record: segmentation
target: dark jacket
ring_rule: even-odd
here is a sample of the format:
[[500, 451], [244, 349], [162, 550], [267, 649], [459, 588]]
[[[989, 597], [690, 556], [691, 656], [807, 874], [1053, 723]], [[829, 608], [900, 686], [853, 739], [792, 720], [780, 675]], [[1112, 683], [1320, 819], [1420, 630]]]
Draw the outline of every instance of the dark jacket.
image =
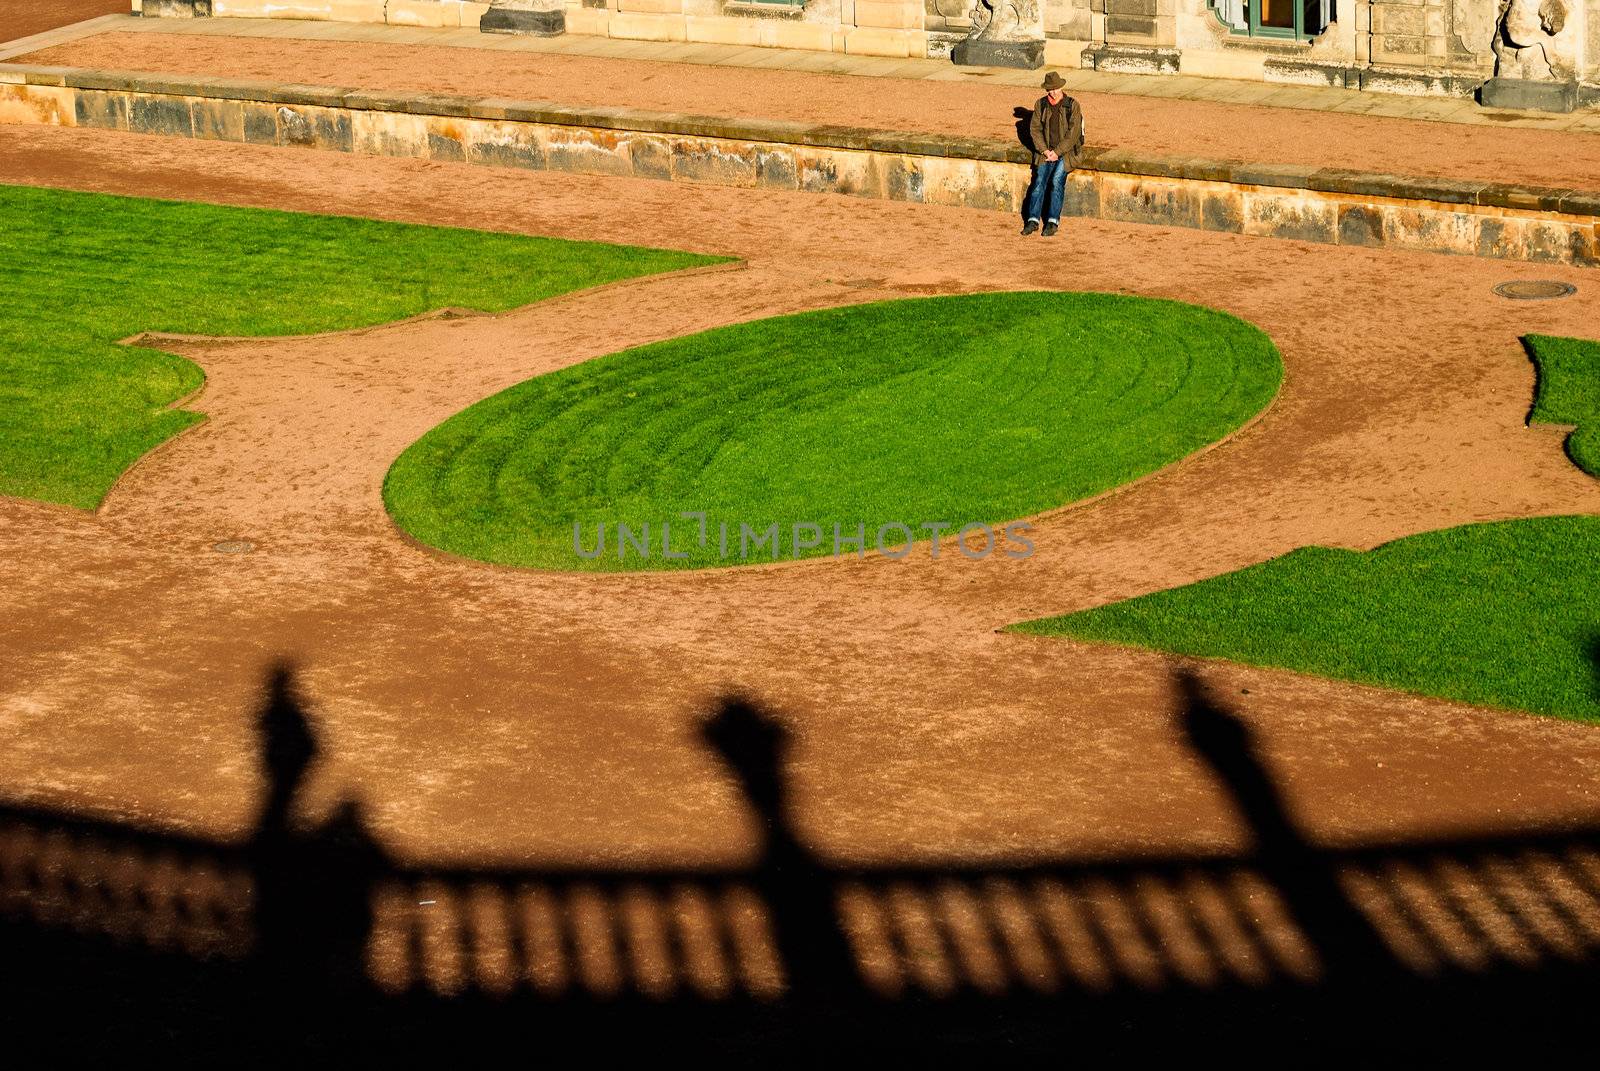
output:
[[1077, 166], [1082, 156], [1084, 141], [1082, 108], [1072, 96], [1063, 96], [1060, 104], [1052, 106], [1047, 95], [1036, 101], [1029, 126], [1030, 139], [1033, 151], [1033, 165], [1038, 166], [1047, 162], [1044, 153], [1052, 149], [1066, 162], [1069, 169]]

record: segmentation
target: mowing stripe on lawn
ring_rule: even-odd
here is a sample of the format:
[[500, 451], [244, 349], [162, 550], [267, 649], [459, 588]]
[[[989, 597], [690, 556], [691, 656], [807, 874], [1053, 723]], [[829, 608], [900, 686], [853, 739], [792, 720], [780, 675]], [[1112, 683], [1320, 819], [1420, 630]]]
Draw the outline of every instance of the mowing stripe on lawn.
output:
[[[1090, 497], [1156, 470], [1230, 434], [1270, 404], [1282, 379], [1282, 361], [1272, 341], [1256, 327], [1216, 310], [1164, 300], [1082, 293], [992, 293], [891, 301], [771, 318], [623, 351], [530, 380], [474, 405], [428, 433], [397, 460], [386, 480], [385, 499], [399, 526], [421, 541], [463, 556], [503, 564], [572, 570], [679, 569], [834, 554], [835, 532], [873, 548], [881, 526], [904, 525], [926, 542], [925, 524], [997, 524]], [[746, 531], [777, 536], [758, 546], [740, 537]], [[623, 525], [637, 538], [633, 545], [617, 538]]]

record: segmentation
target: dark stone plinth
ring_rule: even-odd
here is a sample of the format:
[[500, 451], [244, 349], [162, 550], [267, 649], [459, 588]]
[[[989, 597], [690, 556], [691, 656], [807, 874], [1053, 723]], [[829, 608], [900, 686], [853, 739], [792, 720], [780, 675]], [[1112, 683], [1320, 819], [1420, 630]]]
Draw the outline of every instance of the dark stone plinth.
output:
[[562, 35], [565, 31], [565, 12], [561, 9], [544, 11], [492, 8], [481, 16], [479, 27], [481, 32], [492, 33], [520, 34], [547, 37]]
[[1578, 102], [1578, 86], [1572, 82], [1528, 80], [1496, 77], [1485, 82], [1478, 92], [1479, 103], [1486, 107], [1568, 113], [1574, 111]]
[[1044, 40], [1012, 41], [968, 38], [954, 45], [951, 54], [953, 62], [958, 65], [1000, 67], [1023, 69], [1038, 69], [1044, 66]]

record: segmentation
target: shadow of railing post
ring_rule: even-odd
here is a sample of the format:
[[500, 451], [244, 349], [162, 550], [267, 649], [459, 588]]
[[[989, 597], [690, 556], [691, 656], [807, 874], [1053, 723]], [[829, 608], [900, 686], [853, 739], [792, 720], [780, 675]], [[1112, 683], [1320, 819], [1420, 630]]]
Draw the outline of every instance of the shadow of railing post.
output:
[[1341, 888], [1333, 858], [1310, 844], [1292, 820], [1281, 791], [1263, 761], [1250, 728], [1240, 718], [1218, 705], [1191, 671], [1176, 673], [1176, 684], [1181, 697], [1180, 726], [1189, 745], [1215, 772], [1251, 833], [1255, 850], [1254, 861], [1268, 881], [1280, 891], [1290, 914], [1310, 942], [1320, 962], [1325, 984], [1331, 986], [1369, 984], [1392, 977], [1397, 966], [1378, 934]]
[[853, 956], [840, 924], [835, 897], [835, 875], [797, 838], [786, 767], [790, 735], [782, 724], [742, 697], [728, 697], [703, 727], [703, 736], [734, 772], [761, 824], [760, 855], [752, 874], [758, 892], [768, 906], [775, 944], [785, 973], [788, 1001], [801, 1010], [848, 1003], [860, 994], [860, 981]]
[[281, 664], [272, 671], [258, 724], [266, 782], [263, 805], [249, 844], [248, 858], [255, 895], [253, 964], [260, 999], [281, 1011], [292, 1005], [303, 1015], [318, 1017], [335, 1002], [347, 1003], [366, 987], [366, 951], [373, 925], [372, 902], [375, 886], [393, 864], [368, 830], [358, 801], [342, 800], [329, 819], [311, 831], [296, 828], [291, 814], [309, 768], [320, 752], [314, 731], [294, 688], [291, 668]]

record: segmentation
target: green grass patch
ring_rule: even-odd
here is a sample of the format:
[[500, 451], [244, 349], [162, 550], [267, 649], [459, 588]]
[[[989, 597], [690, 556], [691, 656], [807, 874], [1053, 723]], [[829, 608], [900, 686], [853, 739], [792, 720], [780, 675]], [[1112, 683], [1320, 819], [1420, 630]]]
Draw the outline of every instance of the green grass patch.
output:
[[1600, 721], [1595, 659], [1600, 649], [1600, 516], [1571, 516], [1468, 525], [1404, 538], [1365, 553], [1311, 546], [1232, 574], [1090, 610], [1011, 626], [1013, 631], [1115, 643], [1295, 670], [1493, 706], [1513, 708], [1578, 720]]
[[1600, 476], [1600, 342], [1552, 336], [1528, 335], [1524, 341], [1538, 369], [1538, 388], [1529, 422], [1576, 426], [1566, 441], [1567, 452], [1576, 465], [1590, 475]]
[[691, 254], [345, 218], [0, 185], [0, 494], [95, 508], [119, 474], [145, 452], [202, 417], [166, 407], [200, 387], [204, 375], [193, 362], [157, 350], [115, 346], [114, 341], [144, 331], [242, 336], [297, 334], [377, 325], [448, 305], [498, 311], [598, 283], [712, 262]]
[[[1094, 495], [1160, 468], [1236, 430], [1271, 402], [1282, 378], [1281, 356], [1264, 332], [1225, 313], [1170, 301], [1082, 293], [1001, 293], [887, 302], [773, 318], [619, 352], [519, 384], [452, 417], [405, 451], [387, 475], [385, 501], [400, 526], [425, 543], [475, 559], [522, 566], [598, 570], [685, 568], [833, 554], [834, 525], [845, 539], [864, 532], [870, 550], [881, 525], [903, 523], [927, 541], [926, 522], [997, 524]], [[763, 533], [777, 524], [776, 546], [744, 551], [741, 528]], [[650, 535], [648, 556], [616, 539], [619, 523]], [[592, 560], [575, 553], [574, 524], [586, 553], [594, 553], [601, 523], [607, 534], [604, 553]], [[696, 522], [680, 518], [685, 510], [708, 514], [704, 545]], [[671, 547], [683, 560], [663, 556], [662, 522], [671, 524]], [[794, 525], [817, 525], [821, 543], [807, 549], [812, 533]]]

